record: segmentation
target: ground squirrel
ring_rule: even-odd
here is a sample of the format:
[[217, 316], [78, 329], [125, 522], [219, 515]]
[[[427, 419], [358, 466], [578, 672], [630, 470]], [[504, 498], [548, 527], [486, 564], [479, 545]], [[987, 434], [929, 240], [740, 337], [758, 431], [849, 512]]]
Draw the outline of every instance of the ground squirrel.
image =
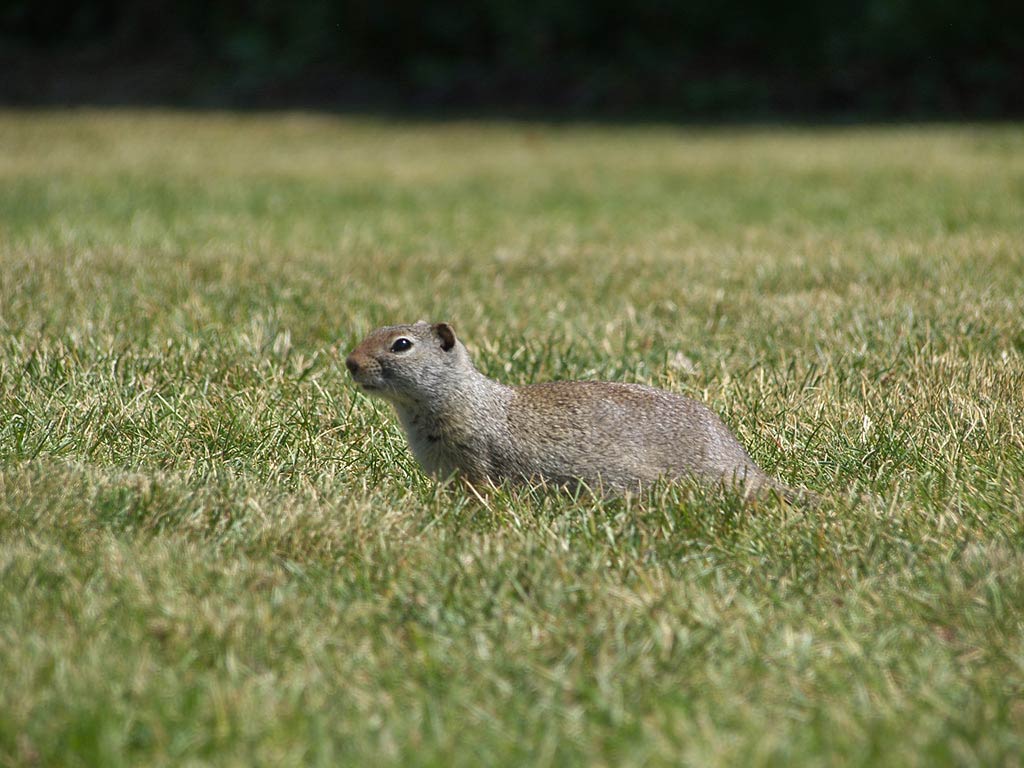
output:
[[790, 489], [762, 472], [718, 415], [695, 400], [646, 385], [594, 381], [564, 381], [512, 387], [489, 378], [477, 370], [450, 324], [421, 322], [375, 329], [347, 357], [346, 366], [363, 391], [393, 403], [415, 458], [428, 473], [442, 479], [457, 473], [471, 483], [542, 482], [558, 486], [576, 486], [581, 482], [591, 489], [634, 491], [661, 478], [695, 477], [734, 486], [748, 496], [775, 490], [791, 500], [807, 494]]

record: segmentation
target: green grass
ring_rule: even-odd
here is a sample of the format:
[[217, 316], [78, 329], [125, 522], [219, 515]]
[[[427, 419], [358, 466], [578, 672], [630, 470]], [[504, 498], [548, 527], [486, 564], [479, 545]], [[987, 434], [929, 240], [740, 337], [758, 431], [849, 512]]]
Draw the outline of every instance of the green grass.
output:
[[[1024, 748], [1024, 134], [1020, 126], [760, 129], [401, 123], [299, 116], [86, 112], [0, 113], [0, 765], [791, 765], [1020, 765]], [[821, 508], [743, 507], [735, 499], [691, 485], [658, 488], [647, 498], [603, 501], [504, 489], [481, 501], [421, 476], [388, 409], [352, 389], [338, 357], [373, 326], [422, 318], [452, 320], [485, 371], [513, 383], [572, 377], [651, 382], [702, 399], [721, 414], [770, 473], [828, 495]]]

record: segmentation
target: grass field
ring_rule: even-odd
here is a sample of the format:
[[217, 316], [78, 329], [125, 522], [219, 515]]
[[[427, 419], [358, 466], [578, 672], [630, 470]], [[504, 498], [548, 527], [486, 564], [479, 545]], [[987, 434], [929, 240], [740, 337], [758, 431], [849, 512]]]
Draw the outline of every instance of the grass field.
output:
[[[390, 122], [317, 116], [90, 112], [0, 113], [0, 765], [876, 765], [1020, 766], [1024, 756], [1024, 132], [1020, 126], [785, 129]], [[375, 325], [423, 318], [452, 320], [485, 372], [514, 383], [573, 377], [648, 382], [697, 397], [717, 410], [770, 473], [828, 495], [820, 509], [799, 510], [771, 501], [752, 507], [694, 485], [658, 488], [645, 498], [606, 501], [504, 489], [481, 501], [456, 488], [439, 488], [420, 474], [387, 407], [354, 391], [337, 356]]]

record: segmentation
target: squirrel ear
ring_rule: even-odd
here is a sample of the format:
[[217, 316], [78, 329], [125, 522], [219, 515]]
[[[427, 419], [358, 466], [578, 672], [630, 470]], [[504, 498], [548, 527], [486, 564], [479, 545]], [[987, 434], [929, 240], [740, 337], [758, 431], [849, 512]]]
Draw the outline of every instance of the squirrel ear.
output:
[[439, 323], [434, 326], [435, 332], [441, 340], [441, 346], [444, 351], [448, 351], [454, 347], [456, 339], [455, 333], [452, 327], [446, 323]]

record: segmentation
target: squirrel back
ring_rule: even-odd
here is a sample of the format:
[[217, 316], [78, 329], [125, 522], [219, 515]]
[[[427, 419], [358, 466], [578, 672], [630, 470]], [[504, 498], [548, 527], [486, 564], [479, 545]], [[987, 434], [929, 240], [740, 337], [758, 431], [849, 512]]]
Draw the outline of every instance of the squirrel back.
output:
[[769, 477], [759, 468], [721, 419], [703, 404], [684, 396], [644, 385], [594, 381], [561, 381], [514, 387], [489, 379], [475, 368], [466, 349], [448, 323], [421, 323], [384, 327], [371, 332], [346, 358], [346, 365], [357, 384], [367, 393], [393, 403], [416, 459], [427, 472], [440, 479], [458, 473], [471, 482], [543, 482], [559, 486], [585, 484], [589, 487], [634, 491], [663, 478], [694, 477], [737, 487], [749, 496], [774, 490], [792, 500], [803, 496]]

